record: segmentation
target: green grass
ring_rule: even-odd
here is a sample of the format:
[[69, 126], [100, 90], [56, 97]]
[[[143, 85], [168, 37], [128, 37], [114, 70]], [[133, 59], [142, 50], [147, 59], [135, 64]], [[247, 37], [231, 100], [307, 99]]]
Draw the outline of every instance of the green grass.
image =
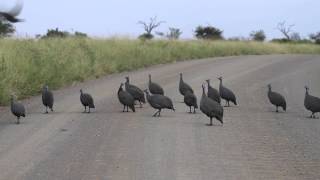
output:
[[71, 83], [82, 81], [86, 79], [99, 77], [108, 74], [132, 70], [157, 64], [193, 59], [212, 57], [247, 55], [278, 54], [288, 54], [292, 53], [297, 54], [303, 53], [308, 54], [320, 54], [320, 46], [308, 44], [281, 44], [250, 42], [212, 41], [171, 41], [163, 40], [145, 41], [113, 38], [109, 39], [81, 39], [69, 38], [66, 39], [26, 40], [0, 39], [0, 104], [7, 104], [9, 99], [9, 95], [13, 93], [20, 98], [24, 98], [39, 93], [43, 84], [48, 84], [51, 88], [56, 89]]

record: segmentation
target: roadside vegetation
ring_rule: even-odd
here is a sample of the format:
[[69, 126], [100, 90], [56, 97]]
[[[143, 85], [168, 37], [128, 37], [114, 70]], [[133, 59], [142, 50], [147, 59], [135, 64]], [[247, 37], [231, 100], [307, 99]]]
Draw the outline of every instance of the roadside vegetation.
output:
[[[0, 105], [4, 105], [8, 103], [10, 94], [14, 94], [21, 98], [31, 96], [39, 93], [43, 85], [47, 84], [50, 88], [54, 89], [71, 84], [113, 73], [133, 70], [157, 64], [161, 64], [187, 60], [214, 57], [246, 55], [287, 54], [320, 54], [319, 37], [319, 33], [312, 34], [308, 40], [302, 39], [298, 34], [291, 33], [293, 25], [287, 26], [283, 23], [279, 25], [279, 31], [283, 31], [284, 38], [280, 39], [276, 39], [270, 42], [265, 42], [266, 36], [263, 30], [253, 31], [249, 34], [249, 38], [244, 38], [238, 37], [226, 39], [223, 35], [223, 30], [210, 25], [196, 27], [194, 32], [195, 40], [179, 40], [180, 36], [183, 32], [178, 28], [171, 26], [167, 32], [158, 32], [154, 30], [166, 21], [158, 21], [155, 16], [147, 22], [139, 21], [137, 25], [141, 25], [144, 31], [137, 39], [116, 38], [98, 39], [91, 38], [86, 34], [78, 31], [71, 33], [66, 31], [62, 31], [57, 28], [48, 30], [46, 34], [42, 35], [38, 35], [34, 38], [28, 39], [15, 39], [9, 37], [14, 33], [15, 29], [10, 23], [6, 22], [0, 23], [0, 67]], [[154, 39], [157, 34], [160, 38]]]
[[320, 54], [320, 46], [308, 44], [289, 44], [267, 43], [248, 41], [218, 41], [196, 40], [187, 41], [167, 40], [158, 40], [146, 41], [114, 38], [101, 40], [102, 39], [76, 38], [48, 38], [36, 40], [24, 40], [0, 39], [0, 103], [5, 104], [8, 102], [10, 93], [14, 93], [21, 98], [36, 94], [38, 94], [43, 84], [48, 84], [50, 88], [57, 88], [75, 82], [82, 81], [86, 79], [99, 77], [107, 74], [128, 71], [152, 65], [194, 59], [212, 57], [247, 55], [302, 53], [311, 54]]

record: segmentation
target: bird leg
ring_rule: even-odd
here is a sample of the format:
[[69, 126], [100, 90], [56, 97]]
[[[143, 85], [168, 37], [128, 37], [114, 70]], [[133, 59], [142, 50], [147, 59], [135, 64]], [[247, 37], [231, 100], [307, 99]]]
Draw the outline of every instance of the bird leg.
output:
[[196, 108], [194, 106], [194, 110], [193, 112], [195, 115], [196, 111]]
[[126, 109], [128, 110], [125, 112], [129, 112], [129, 111], [128, 107], [129, 109], [128, 105]]
[[88, 113], [90, 113], [90, 106], [89, 109]]
[[161, 110], [158, 110], [154, 115], [153, 113], [153, 117], [157, 117], [156, 116], [159, 112]]
[[143, 108], [141, 101], [139, 101], [140, 104], [140, 108]]
[[192, 113], [192, 107], [190, 105], [189, 109], [190, 107], [189, 113]]
[[47, 109], [48, 107], [46, 105], [46, 110], [44, 114], [48, 114], [48, 110]]
[[160, 108], [158, 115], [159, 118], [161, 115], [160, 116], [161, 110]]
[[278, 110], [278, 106], [276, 106], [276, 110], [277, 114], [279, 111]]
[[50, 108], [51, 112], [55, 111], [53, 109], [53, 108]]
[[86, 107], [85, 105], [85, 110], [82, 112], [85, 113], [87, 112]]
[[16, 124], [20, 124], [20, 117], [17, 117], [17, 121]]
[[210, 123], [206, 125], [209, 126], [213, 126], [212, 120], [212, 116], [210, 119]]
[[126, 106], [124, 104], [123, 108], [123, 112], [125, 112], [125, 108]]

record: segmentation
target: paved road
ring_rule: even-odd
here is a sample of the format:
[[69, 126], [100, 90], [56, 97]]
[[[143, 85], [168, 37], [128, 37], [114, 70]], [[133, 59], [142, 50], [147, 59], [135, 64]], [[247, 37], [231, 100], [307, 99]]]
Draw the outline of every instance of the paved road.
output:
[[[87, 180], [91, 179], [112, 180], [176, 180], [243, 179], [247, 180], [268, 179], [320, 179], [320, 119], [308, 119], [309, 112], [305, 111], [303, 106], [304, 92], [304, 85], [308, 84], [312, 95], [320, 96], [320, 56], [282, 55], [252, 56], [219, 58], [175, 63], [170, 65], [162, 65], [134, 72], [113, 75], [97, 80], [93, 80], [54, 92], [56, 99], [56, 112], [48, 115], [42, 114], [43, 110], [40, 97], [35, 97], [25, 101], [28, 113], [27, 118], [22, 120], [22, 125], [14, 125], [15, 120], [6, 107], [0, 110], [0, 179], [7, 180], [24, 179], [28, 180], [65, 179]], [[188, 109], [181, 103], [182, 99], [177, 89], [179, 76], [179, 72], [183, 72], [185, 81], [192, 85], [200, 99], [202, 82], [210, 77], [214, 86], [218, 86], [217, 76], [225, 76], [224, 84], [234, 90], [238, 98], [239, 106], [225, 109], [224, 126], [204, 126], [210, 120], [200, 112], [195, 115], [185, 113]], [[174, 99], [177, 112], [165, 111], [162, 118], [151, 118], [154, 110], [148, 106], [142, 109], [138, 108], [136, 113], [122, 113], [116, 94], [119, 84], [129, 74], [132, 82], [145, 89], [148, 73], [153, 74], [153, 79], [164, 87], [166, 94]], [[282, 93], [287, 99], [288, 108], [286, 113], [274, 113], [274, 109], [268, 102], [266, 95], [268, 83], [272, 83], [274, 90]], [[82, 108], [79, 103], [79, 91], [80, 87], [94, 95], [97, 109], [93, 114], [82, 114]]]

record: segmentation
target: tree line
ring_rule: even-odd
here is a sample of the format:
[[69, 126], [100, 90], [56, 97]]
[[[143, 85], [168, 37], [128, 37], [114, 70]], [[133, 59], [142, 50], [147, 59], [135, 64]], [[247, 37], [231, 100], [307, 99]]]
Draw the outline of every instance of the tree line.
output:
[[[247, 38], [245, 37], [233, 37], [226, 39], [223, 35], [223, 30], [220, 29], [211, 25], [200, 25], [195, 28], [194, 32], [194, 36], [198, 39], [213, 40], [228, 40], [237, 41], [250, 40], [263, 42], [267, 39], [265, 32], [261, 30], [252, 31]], [[158, 17], [153, 17], [146, 21], [138, 21], [138, 24], [141, 25], [144, 31], [138, 38], [144, 40], [148, 40], [152, 39], [157, 35], [160, 37], [171, 39], [179, 39], [183, 32], [178, 28], [173, 27], [169, 27], [168, 32], [163, 32], [155, 31], [158, 27], [167, 22], [156, 19]], [[282, 34], [283, 38], [276, 38], [271, 40], [271, 42], [276, 42], [285, 43], [290, 42], [313, 43], [320, 44], [320, 32], [314, 33], [309, 35], [309, 39], [301, 38], [300, 34], [292, 29], [296, 26], [293, 24], [288, 24], [284, 21], [278, 23], [276, 29]], [[51, 38], [79, 37], [89, 37], [86, 33], [76, 31], [72, 33], [67, 31], [63, 31], [56, 28], [54, 29], [48, 29], [44, 35], [36, 35], [36, 38], [42, 38], [40, 39]], [[13, 35], [15, 32], [15, 28], [12, 23], [4, 20], [0, 20], [0, 37], [7, 37]]]

